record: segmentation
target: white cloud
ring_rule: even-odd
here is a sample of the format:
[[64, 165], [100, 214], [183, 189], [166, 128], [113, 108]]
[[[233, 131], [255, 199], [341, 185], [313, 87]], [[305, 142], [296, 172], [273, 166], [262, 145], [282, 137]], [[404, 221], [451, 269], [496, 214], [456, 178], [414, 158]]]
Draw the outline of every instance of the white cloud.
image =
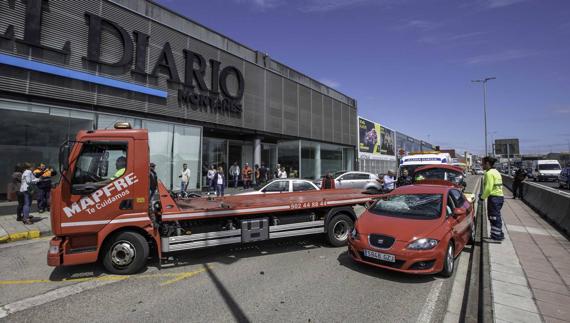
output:
[[318, 80], [325, 85], [336, 89], [340, 88], [341, 84], [337, 81], [332, 79], [326, 78], [322, 78]]
[[538, 55], [541, 52], [533, 50], [527, 50], [514, 49], [510, 50], [488, 54], [484, 54], [467, 58], [465, 61], [466, 64], [471, 65], [485, 64], [489, 64], [508, 61], [525, 58]]
[[510, 6], [521, 2], [528, 1], [526, 0], [487, 0], [486, 2], [486, 6], [489, 8], [498, 8]]
[[242, 4], [247, 4], [252, 6], [256, 9], [262, 10], [271, 9], [279, 6], [285, 3], [284, 2], [283, 0], [233, 0], [236, 2]]
[[478, 37], [478, 36], [486, 34], [486, 32], [468, 32], [470, 33], [452, 34], [442, 34], [428, 35], [421, 38], [419, 40], [420, 43], [431, 44], [439, 44], [446, 43], [459, 42], [465, 40], [470, 40], [470, 41], [474, 38]]

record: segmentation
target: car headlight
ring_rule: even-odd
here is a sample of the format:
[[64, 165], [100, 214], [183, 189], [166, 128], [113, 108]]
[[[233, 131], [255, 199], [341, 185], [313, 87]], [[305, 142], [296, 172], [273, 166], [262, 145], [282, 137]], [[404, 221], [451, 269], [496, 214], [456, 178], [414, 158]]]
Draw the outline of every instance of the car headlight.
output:
[[354, 227], [351, 233], [351, 238], [355, 240], [360, 240], [360, 237], [358, 231], [357, 232], [356, 227]]
[[417, 250], [427, 250], [435, 248], [438, 244], [438, 240], [427, 238], [421, 238], [423, 239], [418, 239], [414, 241], [407, 246], [408, 249]]

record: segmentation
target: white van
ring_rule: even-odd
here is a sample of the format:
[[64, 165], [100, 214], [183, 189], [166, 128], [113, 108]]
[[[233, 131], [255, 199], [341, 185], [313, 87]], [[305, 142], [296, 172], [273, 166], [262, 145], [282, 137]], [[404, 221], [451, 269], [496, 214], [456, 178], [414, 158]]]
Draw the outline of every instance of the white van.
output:
[[452, 160], [449, 153], [417, 153], [406, 156], [404, 156], [400, 159], [400, 163], [398, 171], [398, 176], [402, 175], [402, 170], [407, 169], [410, 176], [413, 176], [415, 169], [420, 166], [438, 164], [451, 164]]
[[561, 166], [557, 160], [534, 160], [532, 168], [532, 176], [535, 181], [547, 181], [551, 180], [556, 181], [561, 171]]

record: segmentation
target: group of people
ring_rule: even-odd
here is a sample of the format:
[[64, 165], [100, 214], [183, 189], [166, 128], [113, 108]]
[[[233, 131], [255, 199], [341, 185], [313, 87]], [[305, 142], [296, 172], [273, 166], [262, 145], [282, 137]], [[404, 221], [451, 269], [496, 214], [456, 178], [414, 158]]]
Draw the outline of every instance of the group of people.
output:
[[385, 175], [381, 177], [381, 181], [383, 185], [383, 192], [389, 192], [393, 190], [397, 187], [408, 185], [413, 183], [412, 175], [411, 177], [407, 169], [403, 169], [402, 174], [398, 177], [395, 176], [395, 172], [393, 170], [389, 170]]
[[26, 162], [15, 166], [12, 176], [12, 186], [16, 194], [18, 203], [16, 213], [17, 221], [21, 221], [25, 224], [32, 224], [32, 220], [33, 216], [30, 215], [34, 196], [37, 196], [37, 203], [39, 214], [50, 210], [50, 194], [52, 183], [52, 177], [58, 174], [53, 168], [48, 167], [46, 163], [40, 163], [38, 167], [34, 168], [32, 164]]

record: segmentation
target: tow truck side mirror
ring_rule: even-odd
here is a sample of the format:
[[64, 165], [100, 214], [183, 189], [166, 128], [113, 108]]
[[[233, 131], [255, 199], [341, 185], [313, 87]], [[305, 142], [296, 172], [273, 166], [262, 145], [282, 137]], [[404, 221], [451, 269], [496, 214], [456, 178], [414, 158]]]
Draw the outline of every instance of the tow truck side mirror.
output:
[[67, 171], [69, 168], [69, 156], [72, 145], [68, 142], [67, 142], [60, 146], [59, 153], [59, 157], [60, 171]]

